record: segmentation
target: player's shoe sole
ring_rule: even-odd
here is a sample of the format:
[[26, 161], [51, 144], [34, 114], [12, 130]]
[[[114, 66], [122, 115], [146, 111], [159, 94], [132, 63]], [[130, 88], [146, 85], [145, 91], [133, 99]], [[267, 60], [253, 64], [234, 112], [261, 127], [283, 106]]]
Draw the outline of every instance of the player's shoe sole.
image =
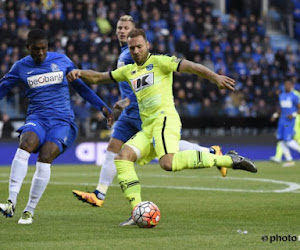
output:
[[24, 213], [23, 211], [22, 217], [19, 219], [18, 224], [32, 224], [33, 222], [33, 217], [31, 213], [27, 211], [25, 211]]
[[245, 157], [238, 155], [237, 152], [233, 151], [230, 151], [225, 154], [229, 156], [230, 156], [233, 162], [233, 164], [232, 168], [235, 170], [243, 170], [248, 171], [254, 173], [258, 172], [257, 171], [257, 169], [253, 162], [249, 159]]
[[119, 224], [119, 226], [132, 226], [136, 225], [136, 224], [133, 219], [131, 215], [127, 220]]
[[98, 199], [95, 193], [85, 192], [84, 192], [77, 190], [73, 190], [72, 192], [76, 198], [77, 197], [80, 200], [87, 203], [91, 204], [93, 206], [102, 207], [104, 203], [104, 200], [102, 200]]
[[[217, 145], [210, 147], [215, 150], [215, 154], [218, 155], [223, 155], [221, 149], [221, 147]], [[220, 173], [224, 178], [227, 174], [227, 168], [223, 167], [217, 167], [220, 172]]]
[[13, 203], [9, 200], [5, 203], [1, 203], [0, 206], [0, 212], [6, 217], [13, 217], [15, 209]]

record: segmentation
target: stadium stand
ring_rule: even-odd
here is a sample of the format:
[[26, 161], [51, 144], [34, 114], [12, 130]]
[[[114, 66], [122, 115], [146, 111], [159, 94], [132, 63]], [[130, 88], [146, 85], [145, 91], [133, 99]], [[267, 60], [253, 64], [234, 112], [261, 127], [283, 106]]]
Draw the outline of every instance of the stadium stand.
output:
[[[201, 63], [221, 74], [227, 74], [237, 80], [236, 92], [218, 91], [213, 85], [205, 84], [204, 80], [191, 76], [180, 76], [175, 74], [174, 90], [176, 106], [182, 117], [224, 116], [231, 117], [268, 117], [274, 112], [282, 82], [287, 77], [291, 77], [297, 88], [300, 89], [299, 77], [300, 67], [300, 48], [290, 36], [280, 40], [290, 41], [293, 46], [285, 46], [290, 42], [282, 43], [275, 39], [283, 34], [269, 36], [265, 20], [250, 7], [245, 5], [243, 10], [238, 12], [231, 7], [225, 15], [208, 0], [181, 1], [177, 0], [134, 0], [128, 5], [120, 0], [87, 0], [77, 1], [55, 0], [28, 0], [24, 1], [8, 0], [0, 2], [0, 78], [6, 73], [15, 61], [26, 55], [25, 44], [26, 35], [31, 28], [40, 27], [49, 33], [51, 51], [67, 54], [79, 68], [109, 71], [115, 68], [119, 50], [117, 38], [114, 33], [117, 20], [123, 14], [131, 14], [139, 27], [145, 29], [153, 53], [172, 54]], [[300, 0], [291, 0], [291, 4], [280, 10], [279, 1], [271, 1], [270, 12], [266, 18], [283, 22], [287, 34], [300, 38]], [[6, 97], [0, 101], [0, 112], [5, 112], [12, 118], [23, 118], [26, 111], [26, 101], [23, 97], [22, 86], [18, 86]], [[82, 134], [88, 133], [86, 126], [98, 115], [93, 109], [72, 92], [72, 98], [75, 110], [83, 120], [82, 125]], [[115, 84], [104, 86], [90, 86], [111, 107], [118, 98], [118, 90]], [[289, 34], [291, 22], [286, 14], [291, 6], [295, 6], [292, 21], [293, 33]]]

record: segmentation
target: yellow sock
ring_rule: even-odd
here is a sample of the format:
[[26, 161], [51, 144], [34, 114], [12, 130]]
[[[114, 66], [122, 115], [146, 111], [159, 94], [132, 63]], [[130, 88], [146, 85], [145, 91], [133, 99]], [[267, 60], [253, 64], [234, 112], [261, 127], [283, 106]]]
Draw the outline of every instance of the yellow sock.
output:
[[281, 146], [279, 142], [277, 142], [276, 151], [275, 158], [280, 159], [281, 161], [283, 153], [282, 150]]
[[133, 208], [142, 201], [141, 198], [141, 188], [140, 183], [135, 171], [134, 164], [133, 162], [124, 160], [115, 160], [114, 162], [116, 166], [118, 175], [118, 180], [125, 197], [126, 198], [128, 199], [130, 203], [132, 208]]
[[178, 152], [174, 154], [173, 158], [172, 167], [172, 171], [179, 171], [183, 169], [209, 168], [214, 166], [217, 167], [223, 167], [232, 168], [232, 162], [233, 164], [231, 157], [226, 155], [222, 156], [217, 155], [205, 152], [201, 152], [194, 150], [187, 150], [179, 152]]

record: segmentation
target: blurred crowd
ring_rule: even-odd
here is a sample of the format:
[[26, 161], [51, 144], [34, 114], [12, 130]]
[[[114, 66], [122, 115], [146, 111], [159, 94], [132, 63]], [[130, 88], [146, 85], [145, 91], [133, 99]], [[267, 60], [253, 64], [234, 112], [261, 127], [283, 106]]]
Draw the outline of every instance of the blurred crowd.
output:
[[[153, 53], [176, 55], [181, 58], [185, 58], [203, 64], [218, 73], [228, 75], [236, 80], [236, 91], [232, 92], [224, 90], [219, 91], [214, 85], [194, 76], [174, 73], [174, 91], [176, 107], [182, 116], [198, 117], [215, 115], [237, 117], [250, 117], [269, 116], [275, 110], [279, 91], [284, 79], [290, 77], [299, 89], [300, 55], [300, 45], [297, 51], [288, 46], [285, 50], [276, 50], [271, 47], [269, 38], [262, 18], [249, 8], [245, 11], [235, 11], [226, 15], [220, 13], [209, 0], [191, 0], [187, 1], [173, 0], [79, 0], [75, 1], [59, 0], [9, 0], [0, 2], [0, 78], [7, 72], [15, 61], [27, 55], [25, 43], [29, 29], [38, 27], [47, 31], [49, 35], [49, 50], [64, 53], [71, 58], [80, 69], [93, 69], [99, 71], [109, 71], [114, 69], [120, 50], [115, 31], [117, 20], [121, 15], [130, 14], [134, 19], [138, 27], [143, 28], [146, 32]], [[19, 86], [10, 92], [6, 98], [0, 102], [0, 106], [12, 117], [23, 117], [26, 113], [23, 86]], [[91, 106], [80, 98], [75, 92], [71, 91], [74, 109], [79, 121], [96, 121], [95, 128], [102, 127], [99, 115]], [[111, 84], [104, 86], [90, 86], [108, 105], [112, 106], [120, 98], [117, 84]]]

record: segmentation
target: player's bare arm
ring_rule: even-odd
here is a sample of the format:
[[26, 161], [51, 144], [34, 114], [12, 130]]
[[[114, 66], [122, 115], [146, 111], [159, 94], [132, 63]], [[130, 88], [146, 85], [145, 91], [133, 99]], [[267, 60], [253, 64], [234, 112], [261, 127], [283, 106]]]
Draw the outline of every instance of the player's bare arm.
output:
[[180, 64], [179, 68], [179, 72], [191, 73], [197, 75], [210, 81], [214, 83], [221, 89], [227, 89], [234, 90], [235, 82], [235, 80], [229, 77], [223, 75], [219, 75], [214, 72], [208, 68], [200, 64], [196, 63], [183, 59]]
[[93, 84], [101, 84], [112, 83], [113, 81], [110, 76], [109, 72], [98, 72], [91, 70], [85, 70], [75, 69], [68, 73], [67, 78], [68, 81], [71, 82], [79, 78], [88, 83]]

